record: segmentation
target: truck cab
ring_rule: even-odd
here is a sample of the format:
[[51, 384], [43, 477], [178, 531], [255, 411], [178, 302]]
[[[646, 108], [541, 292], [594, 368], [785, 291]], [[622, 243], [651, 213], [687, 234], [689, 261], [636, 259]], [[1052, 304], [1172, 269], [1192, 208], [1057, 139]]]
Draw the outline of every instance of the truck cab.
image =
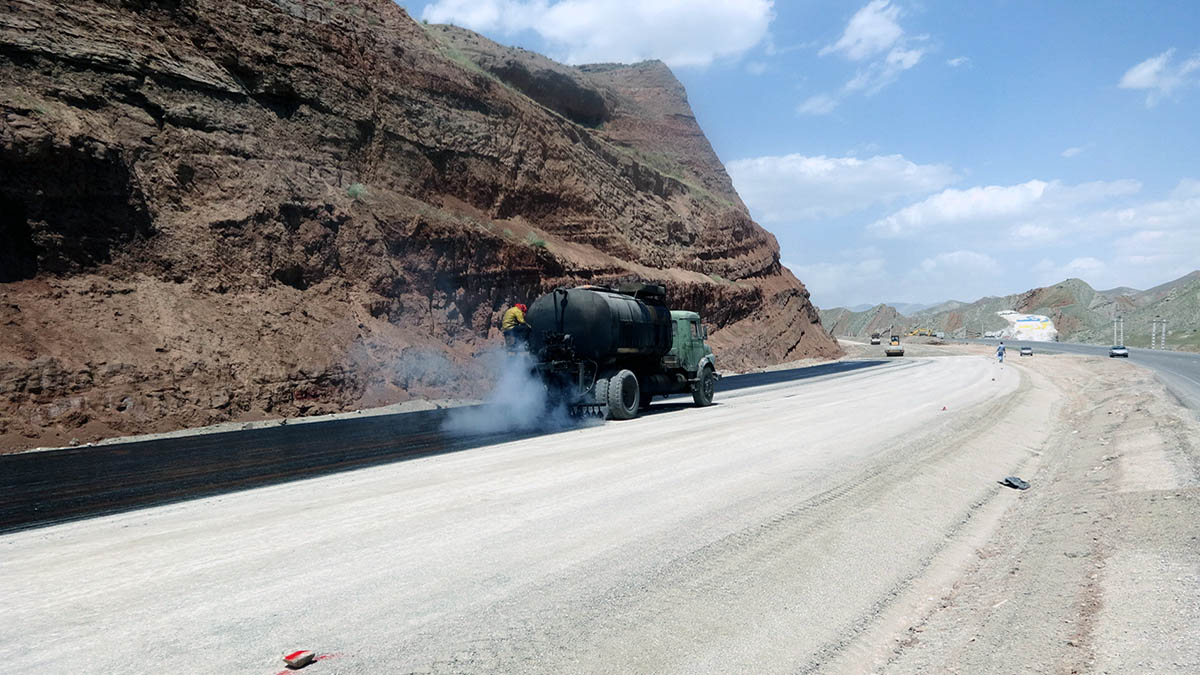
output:
[[691, 311], [672, 310], [670, 314], [673, 325], [672, 346], [665, 360], [694, 377], [705, 365], [709, 365], [715, 369], [715, 358], [711, 349], [705, 342], [708, 330], [701, 323], [699, 314]]
[[[716, 371], [713, 351], [706, 343], [707, 329], [701, 322], [699, 313], [673, 309], [670, 313], [673, 328], [671, 349], [663, 359], [664, 371], [673, 374], [675, 385], [667, 387], [669, 391], [690, 391], [697, 406], [711, 405], [715, 392], [715, 385], [720, 376]], [[650, 399], [648, 394], [647, 405]]]

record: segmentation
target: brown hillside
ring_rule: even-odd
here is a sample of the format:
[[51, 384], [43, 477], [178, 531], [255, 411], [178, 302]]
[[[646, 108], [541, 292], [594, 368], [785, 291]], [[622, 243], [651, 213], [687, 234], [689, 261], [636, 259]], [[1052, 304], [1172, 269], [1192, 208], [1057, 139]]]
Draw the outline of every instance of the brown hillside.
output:
[[[699, 310], [716, 329], [712, 342], [725, 369], [840, 352], [821, 328], [804, 286], [780, 265], [775, 238], [752, 222], [692, 115], [682, 86], [661, 63], [567, 68], [525, 51], [506, 72], [482, 57], [502, 49], [481, 39], [473, 52], [460, 45], [470, 34], [420, 25], [389, 0], [353, 0], [333, 4], [288, 0], [91, 1], [13, 0], [0, 9], [0, 306], [0, 450], [261, 417], [329, 412], [423, 396], [478, 393], [479, 375], [470, 357], [494, 342], [497, 315], [514, 299], [528, 300], [557, 285], [637, 277], [669, 283], [673, 305]], [[536, 76], [521, 84], [521, 68]]]

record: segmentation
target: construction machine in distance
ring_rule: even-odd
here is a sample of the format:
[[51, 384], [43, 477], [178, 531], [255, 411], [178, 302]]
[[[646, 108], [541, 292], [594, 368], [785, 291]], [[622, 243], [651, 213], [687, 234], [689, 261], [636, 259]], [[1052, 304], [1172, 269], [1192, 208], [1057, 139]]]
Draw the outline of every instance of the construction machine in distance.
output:
[[890, 336], [889, 343], [885, 350], [885, 355], [889, 357], [899, 357], [904, 355], [904, 350], [900, 342], [900, 336], [894, 334]]
[[873, 333], [870, 337], [870, 345], [881, 345], [881, 335], [878, 333]]

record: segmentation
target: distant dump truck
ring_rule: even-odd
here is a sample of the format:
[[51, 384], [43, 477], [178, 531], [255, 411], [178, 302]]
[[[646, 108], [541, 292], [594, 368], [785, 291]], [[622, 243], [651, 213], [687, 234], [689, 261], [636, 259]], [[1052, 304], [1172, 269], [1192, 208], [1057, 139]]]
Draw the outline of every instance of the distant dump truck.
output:
[[610, 419], [631, 419], [650, 404], [653, 396], [690, 392], [697, 407], [712, 404], [717, 378], [714, 353], [705, 342], [708, 333], [696, 312], [671, 310], [665, 305], [666, 289], [661, 285], [638, 283], [613, 288], [594, 286], [558, 289], [533, 301], [525, 318], [533, 330], [529, 348], [536, 358], [535, 373], [546, 386], [552, 401], [564, 403], [573, 415], [598, 415]]
[[881, 335], [878, 333], [873, 333], [870, 337], [870, 345], [881, 345]]
[[903, 356], [904, 350], [901, 344], [899, 335], [890, 335], [889, 345], [885, 349], [885, 355], [889, 357], [896, 357]]

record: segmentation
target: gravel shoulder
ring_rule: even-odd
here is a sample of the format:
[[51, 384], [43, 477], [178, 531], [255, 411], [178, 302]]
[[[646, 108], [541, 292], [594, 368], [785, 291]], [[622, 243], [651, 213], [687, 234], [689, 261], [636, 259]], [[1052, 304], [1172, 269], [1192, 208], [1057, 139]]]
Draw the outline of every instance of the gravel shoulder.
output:
[[[1065, 356], [1039, 357], [1003, 366], [958, 347], [947, 358], [915, 359], [840, 377], [737, 390], [704, 411], [667, 402], [637, 420], [0, 536], [0, 658], [17, 672], [159, 672], [198, 662], [214, 672], [277, 673], [283, 652], [305, 648], [336, 656], [305, 669], [313, 673], [431, 672], [646, 673], [741, 672], [1195, 672], [1197, 588], [1196, 430], [1149, 374], [1132, 364]], [[1024, 493], [995, 482], [1014, 473], [1033, 483]]]
[[881, 673], [959, 672], [968, 673], [1054, 672], [1061, 673], [1200, 673], [1200, 447], [1200, 427], [1188, 410], [1176, 404], [1151, 372], [1128, 362], [1066, 355], [1029, 359], [1024, 369], [1047, 374], [1065, 394], [1055, 431], [1037, 450], [1030, 490], [1018, 494], [988, 541], [974, 550], [967, 568], [931, 600], [925, 612], [897, 634], [889, 656], [873, 665]]

